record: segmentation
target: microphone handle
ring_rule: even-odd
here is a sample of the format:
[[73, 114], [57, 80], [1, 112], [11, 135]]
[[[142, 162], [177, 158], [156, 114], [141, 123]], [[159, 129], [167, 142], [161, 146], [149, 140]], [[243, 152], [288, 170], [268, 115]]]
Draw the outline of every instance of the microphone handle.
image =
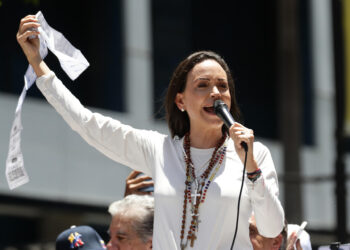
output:
[[[231, 116], [227, 115], [228, 116], [223, 115], [222, 116], [220, 112], [216, 114], [223, 120], [223, 121], [227, 128], [230, 128], [234, 123], [233, 117], [232, 119]], [[241, 142], [241, 145], [247, 153], [248, 150], [248, 146], [246, 142]]]
[[246, 142], [241, 142], [241, 145], [244, 149], [246, 153], [248, 150], [248, 146]]
[[234, 125], [235, 122], [231, 116], [227, 115], [222, 115], [220, 112], [216, 114], [218, 115], [216, 116], [220, 116], [219, 117], [224, 123], [228, 129], [233, 125]]

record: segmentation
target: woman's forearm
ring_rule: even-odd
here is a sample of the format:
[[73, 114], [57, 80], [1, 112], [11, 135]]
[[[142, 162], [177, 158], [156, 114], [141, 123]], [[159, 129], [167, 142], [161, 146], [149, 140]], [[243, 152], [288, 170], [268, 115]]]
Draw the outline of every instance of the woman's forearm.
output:
[[45, 60], [41, 59], [42, 58], [38, 59], [28, 60], [30, 64], [33, 68], [35, 73], [36, 73], [37, 77], [40, 77], [44, 75], [49, 73], [50, 71], [49, 67], [47, 65], [44, 61]]

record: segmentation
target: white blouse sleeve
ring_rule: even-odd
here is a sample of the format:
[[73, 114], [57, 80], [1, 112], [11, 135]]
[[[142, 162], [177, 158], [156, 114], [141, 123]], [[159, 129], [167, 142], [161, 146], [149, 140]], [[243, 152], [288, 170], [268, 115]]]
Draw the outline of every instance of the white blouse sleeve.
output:
[[252, 206], [258, 230], [260, 234], [266, 237], [273, 238], [280, 234], [284, 225], [284, 211], [282, 206], [278, 197], [279, 192], [277, 176], [272, 158], [270, 152], [267, 147], [257, 141], [254, 145], [254, 156], [257, 163], [263, 174], [254, 183], [247, 178], [246, 177], [245, 181], [249, 191]]
[[116, 120], [102, 115], [98, 113], [93, 113], [82, 105], [78, 99], [66, 88], [53, 72], [52, 72], [37, 79], [36, 84], [47, 100], [65, 120], [73, 130], [80, 134], [83, 139], [98, 150], [110, 158], [133, 169], [141, 171], [148, 175], [153, 176], [153, 167], [152, 160], [157, 150], [155, 145], [162, 145], [162, 141], [165, 136], [153, 131], [139, 130], [123, 124]]

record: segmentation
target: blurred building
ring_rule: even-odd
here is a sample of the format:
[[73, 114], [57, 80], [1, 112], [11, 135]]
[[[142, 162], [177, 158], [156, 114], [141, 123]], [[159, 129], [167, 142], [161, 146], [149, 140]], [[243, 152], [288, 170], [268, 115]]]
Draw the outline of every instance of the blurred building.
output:
[[339, 240], [349, 242], [350, 224], [346, 208], [349, 204], [349, 158], [345, 129], [346, 115], [346, 102], [347, 64], [350, 28], [347, 18], [348, 0], [299, 0], [239, 1], [179, 0], [175, 1], [147, 0], [84, 1], [52, 0], [0, 0], [0, 20], [3, 24], [0, 43], [0, 156], [3, 168], [0, 180], [0, 249], [11, 246], [24, 249], [50, 249], [58, 233], [71, 225], [88, 224], [96, 228], [106, 240], [109, 220], [107, 205], [123, 196], [125, 179], [131, 170], [110, 160], [92, 148], [73, 132], [43, 98], [34, 85], [30, 91], [23, 107], [22, 120], [24, 129], [22, 133], [22, 148], [25, 166], [31, 182], [12, 191], [6, 185], [5, 168], [10, 130], [18, 97], [23, 87], [23, 76], [28, 65], [15, 38], [20, 19], [41, 10], [50, 25], [64, 34], [71, 43], [82, 51], [91, 65], [74, 83], [67, 77], [52, 54], [48, 55], [46, 61], [68, 88], [88, 107], [138, 128], [152, 129], [168, 133], [163, 117], [162, 101], [173, 70], [184, 57], [195, 50], [214, 50], [225, 58], [232, 70], [236, 84], [237, 98], [247, 126], [254, 129], [256, 137], [270, 148], [279, 177], [281, 199], [286, 209], [287, 220], [295, 225], [308, 220], [307, 228], [314, 246], [323, 245]]

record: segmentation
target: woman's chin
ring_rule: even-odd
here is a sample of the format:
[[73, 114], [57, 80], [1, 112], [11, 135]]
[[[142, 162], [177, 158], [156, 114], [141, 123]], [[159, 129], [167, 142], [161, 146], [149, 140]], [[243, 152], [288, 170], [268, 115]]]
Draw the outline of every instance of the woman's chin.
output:
[[216, 115], [214, 116], [209, 116], [207, 120], [206, 118], [208, 125], [208, 126], [212, 126], [214, 128], [221, 129], [222, 125], [223, 125], [223, 121], [217, 116]]

